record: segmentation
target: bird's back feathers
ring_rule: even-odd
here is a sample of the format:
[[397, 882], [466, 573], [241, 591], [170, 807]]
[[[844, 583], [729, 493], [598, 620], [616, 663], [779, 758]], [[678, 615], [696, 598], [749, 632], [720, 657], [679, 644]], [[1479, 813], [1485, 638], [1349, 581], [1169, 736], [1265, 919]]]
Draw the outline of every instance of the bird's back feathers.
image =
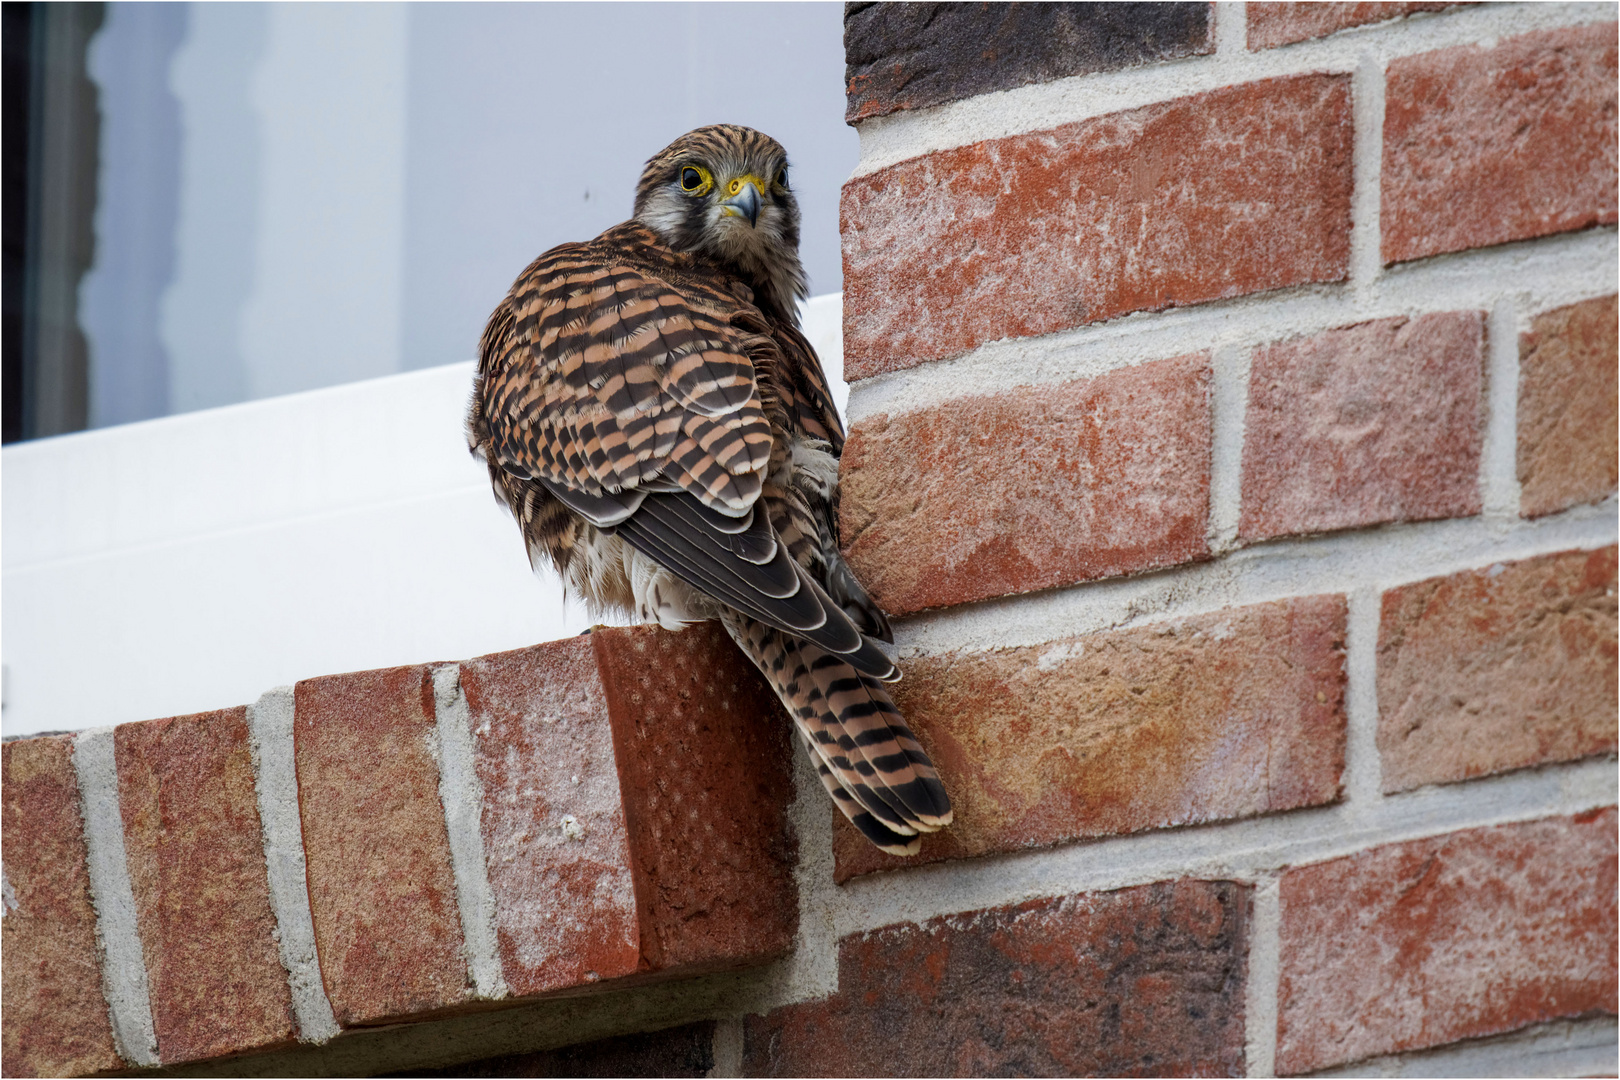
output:
[[735, 271], [699, 255], [674, 250], [646, 225], [632, 220], [590, 241], [553, 248], [526, 269], [491, 317], [483, 336], [467, 434], [474, 450], [486, 460], [496, 492], [518, 520], [532, 557], [544, 556], [595, 605], [631, 610], [670, 624], [717, 616], [774, 687], [812, 751], [819, 773], [841, 810], [877, 845], [898, 853], [915, 852], [918, 835], [950, 823], [950, 805], [936, 772], [882, 686], [899, 674], [874, 639], [890, 640], [888, 623], [843, 561], [836, 538], [836, 461], [845, 437], [815, 353], [767, 285], [761, 296]]

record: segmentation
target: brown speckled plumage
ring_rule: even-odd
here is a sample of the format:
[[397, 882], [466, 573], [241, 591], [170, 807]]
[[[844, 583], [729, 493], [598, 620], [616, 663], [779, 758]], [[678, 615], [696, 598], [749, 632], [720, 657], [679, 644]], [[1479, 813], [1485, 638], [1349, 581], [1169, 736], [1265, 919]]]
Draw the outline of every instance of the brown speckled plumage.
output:
[[888, 624], [838, 554], [836, 464], [845, 437], [815, 351], [797, 328], [796, 305], [806, 288], [797, 253], [798, 217], [780, 144], [752, 129], [720, 124], [690, 133], [649, 161], [636, 192], [636, 217], [586, 242], [555, 247], [527, 267], [493, 314], [484, 332], [467, 433], [473, 450], [486, 461], [497, 496], [515, 515], [533, 560], [548, 558], [570, 588], [598, 609], [618, 609], [669, 626], [717, 617], [768, 678], [795, 720], [836, 803], [875, 844], [900, 854], [916, 851], [918, 834], [950, 823], [950, 804], [934, 770], [881, 685], [899, 675], [873, 639], [890, 640]]

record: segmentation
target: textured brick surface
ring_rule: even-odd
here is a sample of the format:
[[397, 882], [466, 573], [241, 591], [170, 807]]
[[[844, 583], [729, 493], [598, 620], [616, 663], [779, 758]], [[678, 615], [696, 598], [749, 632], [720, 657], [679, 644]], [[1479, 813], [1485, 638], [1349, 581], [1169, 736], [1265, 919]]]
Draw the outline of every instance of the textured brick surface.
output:
[[879, 853], [840, 818], [835, 841], [836, 880], [875, 870], [1150, 828], [1220, 820], [1331, 802], [1338, 796], [1344, 753], [1344, 599], [1322, 596], [1249, 606], [1181, 620], [1072, 638], [1036, 647], [910, 660], [893, 696], [944, 774], [957, 811], [952, 828], [923, 838], [921, 855], [907, 860]]
[[1214, 51], [1208, 3], [980, 3], [847, 4], [844, 31], [849, 122], [906, 109], [917, 109], [986, 93], [1091, 72], [1108, 70]]
[[1232, 882], [1183, 881], [1043, 901], [891, 927], [840, 941], [838, 992], [826, 1000], [788, 1006], [744, 1021], [744, 1075], [931, 1076], [1241, 1075], [1244, 1070], [1244, 990], [1248, 891]]
[[364, 1024], [453, 1005], [465, 999], [467, 971], [437, 771], [427, 740], [436, 720], [429, 669], [414, 666], [309, 679], [296, 684], [294, 742], [310, 901], [323, 980], [337, 1020], [344, 1025]]
[[791, 727], [775, 696], [717, 623], [699, 623], [673, 634], [653, 627], [599, 628], [592, 634], [609, 708], [642, 915], [641, 953], [646, 966], [691, 971], [739, 966], [783, 955], [791, 948], [799, 920], [796, 882], [797, 840], [786, 813], [793, 795]]
[[459, 678], [468, 702], [477, 770], [483, 789], [482, 827], [487, 867], [497, 909], [497, 930], [504, 977], [513, 995], [530, 995], [634, 973], [639, 965], [640, 939], [629, 848], [609, 720], [591, 639], [579, 637], [463, 662]]
[[6, 1076], [77, 1075], [123, 1067], [114, 1047], [107, 1003], [103, 995], [77, 783], [72, 764], [72, 738], [48, 737], [5, 743], [0, 749], [0, 798], [3, 802], [4, 874], [4, 917], [0, 921], [4, 1024], [0, 1069]]
[[852, 565], [883, 607], [895, 614], [1161, 567], [1207, 556], [1210, 424], [1207, 357], [1189, 356], [1124, 369], [1090, 380], [963, 398], [896, 416], [880, 415], [862, 421], [852, 432], [842, 462], [842, 533]]
[[221, 711], [118, 726], [114, 736], [126, 853], [145, 956], [154, 1026], [161, 1060], [169, 1065], [293, 1040], [296, 1031], [286, 973], [278, 955], [244, 707]]
[[705, 1077], [715, 1066], [713, 1050], [715, 1022], [706, 1021], [658, 1031], [627, 1035], [541, 1052], [502, 1056], [435, 1070], [410, 1071], [397, 1075], [418, 1076], [519, 1077]]
[[1583, 228], [1616, 221], [1617, 155], [1617, 52], [1615, 23], [1535, 32], [1505, 41], [1494, 48], [1461, 46], [1395, 60], [1388, 65], [1382, 175], [1382, 253], [1388, 263]]
[[1458, 5], [1441, 2], [1263, 2], [1252, 0], [1246, 5], [1247, 47], [1251, 50], [1260, 50], [1323, 37], [1344, 29], [1380, 22], [1419, 12], [1432, 12]]
[[1248, 541], [1395, 521], [1465, 516], [1480, 512], [1478, 477], [1482, 435], [1485, 322], [1481, 312], [1459, 312], [1378, 320], [1256, 349], [1252, 364], [1244, 438], [1240, 535]]
[[596, 628], [591, 635], [472, 660], [460, 665], [485, 803], [482, 824], [505, 980], [515, 995], [534, 995], [647, 971], [678, 969], [685, 973], [755, 963], [787, 952], [797, 928], [796, 843], [786, 813], [793, 792], [788, 722], [763, 681], [716, 624], [698, 624], [676, 634], [652, 628]]
[[1590, 552], [1573, 551], [1436, 578], [1387, 591], [1383, 599], [1378, 655], [1379, 744], [1384, 789], [1390, 792], [1612, 751], [1616, 746], [1617, 708], [1616, 547]]
[[1348, 76], [1310, 75], [1255, 82], [1043, 131], [932, 153], [849, 181], [842, 192], [846, 377], [858, 379], [962, 353], [995, 339], [1040, 335], [1133, 312], [1192, 304], [1300, 283], [1341, 280], [1347, 274], [1352, 144]]
[[1620, 390], [1617, 380], [1617, 300], [1612, 296], [1563, 307], [1536, 317], [1529, 332], [1521, 335], [1517, 454], [1523, 516], [1534, 517], [1602, 499], [1617, 488], [1617, 428], [1620, 424]]
[[1300, 1073], [1376, 1055], [1419, 1049], [1591, 1012], [1614, 1013], [1616, 997], [1616, 814], [1612, 808], [1578, 816], [1471, 830], [1382, 847], [1325, 863], [1288, 870], [1281, 878], [1281, 957], [1277, 1066], [1280, 1073]]

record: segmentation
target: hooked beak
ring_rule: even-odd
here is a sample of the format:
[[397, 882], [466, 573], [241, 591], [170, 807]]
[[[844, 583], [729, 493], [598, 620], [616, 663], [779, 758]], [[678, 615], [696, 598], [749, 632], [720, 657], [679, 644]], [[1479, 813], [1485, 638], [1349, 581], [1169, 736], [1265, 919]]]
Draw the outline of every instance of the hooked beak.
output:
[[751, 176], [734, 179], [730, 185], [731, 195], [721, 202], [722, 216], [744, 216], [752, 228], [756, 224], [762, 202], [762, 193], [759, 181]]

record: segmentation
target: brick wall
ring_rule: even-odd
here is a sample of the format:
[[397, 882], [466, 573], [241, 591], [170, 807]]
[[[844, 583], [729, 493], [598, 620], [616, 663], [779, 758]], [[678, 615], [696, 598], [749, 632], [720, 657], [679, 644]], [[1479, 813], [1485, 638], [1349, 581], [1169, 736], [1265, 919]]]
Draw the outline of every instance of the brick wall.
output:
[[853, 381], [842, 512], [848, 556], [895, 620], [905, 677], [895, 696], [945, 776], [958, 819], [909, 862], [876, 853], [835, 815], [763, 690], [716, 631], [619, 631], [451, 665], [315, 678], [241, 709], [5, 746], [5, 1070], [9, 1075], [193, 1062], [279, 1072], [425, 1070], [496, 1075], [1004, 1074], [1610, 1073], [1616, 1057], [1616, 34], [1614, 5], [1227, 4], [848, 6], [845, 48], [863, 160], [844, 190], [846, 370]]

